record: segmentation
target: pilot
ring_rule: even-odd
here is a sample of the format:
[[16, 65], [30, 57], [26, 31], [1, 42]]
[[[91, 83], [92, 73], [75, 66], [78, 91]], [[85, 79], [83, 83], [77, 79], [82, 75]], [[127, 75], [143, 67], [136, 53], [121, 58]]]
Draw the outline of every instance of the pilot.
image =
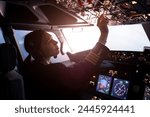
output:
[[[80, 99], [81, 95], [87, 88], [89, 84], [90, 79], [94, 72], [97, 67], [97, 64], [101, 62], [110, 50], [105, 46], [108, 34], [108, 26], [107, 28], [108, 21], [103, 14], [98, 19], [97, 25], [99, 28], [101, 32], [100, 38], [99, 39], [95, 46], [90, 51], [88, 54], [82, 61], [75, 64], [67, 68], [64, 64], [60, 63], [51, 63], [49, 59], [53, 56], [57, 56], [59, 52], [59, 48], [56, 41], [54, 40], [53, 40], [52, 36], [45, 31], [43, 30], [36, 30], [26, 35], [24, 45], [26, 50], [29, 54], [25, 61], [24, 60], [23, 70], [24, 78], [25, 82], [26, 94], [27, 99]], [[30, 58], [32, 57], [33, 59]]]

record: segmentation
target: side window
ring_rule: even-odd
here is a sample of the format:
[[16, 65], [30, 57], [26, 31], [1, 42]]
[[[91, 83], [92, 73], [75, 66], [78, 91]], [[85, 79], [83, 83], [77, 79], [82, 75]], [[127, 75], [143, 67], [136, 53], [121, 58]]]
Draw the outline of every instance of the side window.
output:
[[22, 59], [25, 60], [25, 59], [28, 55], [28, 54], [25, 49], [24, 46], [24, 39], [25, 35], [29, 33], [30, 32], [32, 31], [22, 30], [14, 30], [16, 41], [19, 49], [21, 53]]
[[2, 32], [1, 28], [0, 30], [0, 44], [3, 43], [5, 43]]

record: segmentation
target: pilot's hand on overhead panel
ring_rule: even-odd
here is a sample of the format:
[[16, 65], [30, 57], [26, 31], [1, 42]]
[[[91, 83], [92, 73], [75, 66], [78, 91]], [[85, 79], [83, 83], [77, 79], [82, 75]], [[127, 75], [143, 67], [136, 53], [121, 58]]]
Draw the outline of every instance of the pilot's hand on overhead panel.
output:
[[107, 33], [108, 32], [108, 28], [107, 23], [108, 25], [108, 20], [103, 14], [98, 18], [97, 25], [99, 28], [101, 32]]

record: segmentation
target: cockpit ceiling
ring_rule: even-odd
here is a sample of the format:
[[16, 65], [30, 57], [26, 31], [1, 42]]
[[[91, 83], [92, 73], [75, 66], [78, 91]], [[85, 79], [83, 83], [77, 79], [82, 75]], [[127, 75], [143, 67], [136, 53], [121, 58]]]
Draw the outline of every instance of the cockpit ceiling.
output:
[[95, 17], [96, 17], [100, 14], [105, 14], [108, 18], [110, 22], [111, 25], [124, 24], [135, 24], [139, 23], [148, 22], [150, 21], [150, 0], [56, 0], [58, 4], [59, 4], [67, 8], [68, 10], [81, 14], [82, 17], [86, 17], [88, 21], [89, 20], [90, 20]]
[[[25, 23], [30, 23], [30, 21], [34, 21], [30, 24], [37, 22], [35, 23], [46, 23], [52, 25], [70, 25], [74, 24], [76, 25], [91, 24], [95, 24], [99, 15], [104, 14], [109, 19], [109, 23], [110, 25], [131, 24], [145, 23], [150, 22], [150, 0], [21, 0], [23, 1], [17, 0], [12, 0], [14, 1], [8, 0], [4, 0], [10, 3], [13, 3], [17, 5], [17, 7], [11, 7], [10, 11], [13, 9], [19, 8], [20, 10], [17, 10], [17, 12], [14, 11], [13, 14], [10, 12], [10, 14], [8, 11], [7, 15], [9, 15], [13, 17], [12, 21], [21, 22], [21, 20], [25, 20]], [[24, 8], [22, 7], [27, 7], [31, 12], [29, 15], [25, 12], [25, 10], [20, 11], [22, 10], [20, 8]], [[34, 13], [34, 11], [36, 15], [37, 16], [33, 17], [32, 13]], [[14, 17], [13, 15], [14, 13], [16, 16]], [[24, 17], [28, 16], [28, 18], [24, 18]], [[19, 19], [14, 19], [16, 18], [21, 18]], [[24, 16], [23, 19], [21, 16]], [[3, 5], [0, 5], [1, 8], [2, 6]], [[17, 15], [18, 13], [21, 15]], [[38, 19], [35, 18], [38, 17]], [[31, 17], [32, 19], [29, 18]], [[1, 0], [0, 3], [1, 4]]]

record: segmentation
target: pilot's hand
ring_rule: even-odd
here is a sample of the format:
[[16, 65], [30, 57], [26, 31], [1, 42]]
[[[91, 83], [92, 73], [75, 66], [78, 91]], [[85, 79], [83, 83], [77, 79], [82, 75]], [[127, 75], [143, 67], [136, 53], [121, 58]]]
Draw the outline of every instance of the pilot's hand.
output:
[[108, 20], [103, 14], [98, 18], [97, 25], [101, 31], [102, 32], [106, 32], [104, 33], [108, 32], [108, 28], [107, 23], [108, 25]]

